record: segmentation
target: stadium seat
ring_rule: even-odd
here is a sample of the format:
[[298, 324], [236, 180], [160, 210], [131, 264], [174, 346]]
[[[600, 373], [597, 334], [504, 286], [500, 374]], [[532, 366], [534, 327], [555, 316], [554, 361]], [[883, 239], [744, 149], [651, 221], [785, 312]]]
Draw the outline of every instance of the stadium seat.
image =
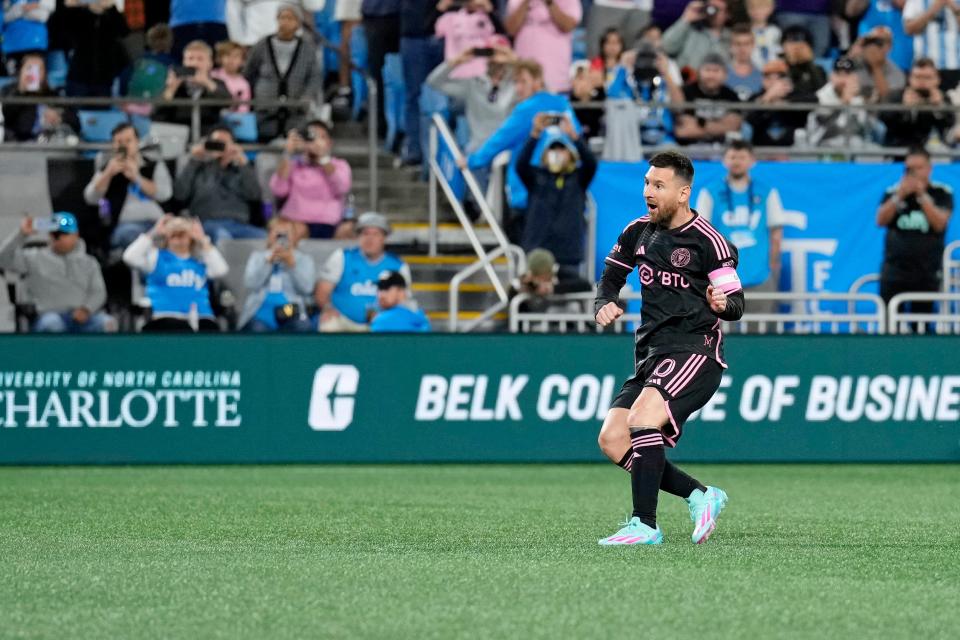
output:
[[239, 142], [257, 142], [258, 138], [258, 131], [256, 114], [252, 112], [242, 113], [224, 113], [221, 120], [229, 127], [233, 133], [234, 139]]
[[139, 114], [130, 114], [129, 119], [141, 141], [145, 141], [148, 140], [151, 132], [151, 121], [149, 117]]
[[158, 122], [152, 122], [149, 135], [152, 141], [159, 145], [161, 157], [166, 160], [175, 160], [183, 156], [187, 149], [187, 144], [190, 137], [190, 128], [186, 125]]
[[131, 121], [126, 113], [119, 111], [106, 111], [78, 110], [78, 116], [81, 127], [81, 137], [85, 142], [100, 143], [109, 142], [111, 138], [111, 132], [118, 124]]

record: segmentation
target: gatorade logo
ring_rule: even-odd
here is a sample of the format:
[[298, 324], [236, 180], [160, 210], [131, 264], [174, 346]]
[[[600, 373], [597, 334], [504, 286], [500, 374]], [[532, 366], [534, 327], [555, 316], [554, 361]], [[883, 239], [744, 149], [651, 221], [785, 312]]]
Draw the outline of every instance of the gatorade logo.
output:
[[318, 431], [342, 431], [352, 424], [355, 404], [355, 397], [359, 381], [359, 370], [351, 365], [323, 365], [316, 371], [313, 382], [309, 411], [308, 423], [311, 429]]

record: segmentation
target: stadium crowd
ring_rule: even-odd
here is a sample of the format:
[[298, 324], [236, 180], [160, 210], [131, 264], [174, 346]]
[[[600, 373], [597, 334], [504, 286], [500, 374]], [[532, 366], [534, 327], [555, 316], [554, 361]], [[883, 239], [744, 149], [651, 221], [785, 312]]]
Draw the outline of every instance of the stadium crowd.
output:
[[[778, 282], [782, 208], [774, 185], [753, 185], [748, 173], [758, 147], [824, 147], [842, 149], [924, 148], [934, 150], [960, 145], [960, 128], [949, 106], [960, 105], [960, 2], [949, 0], [260, 0], [7, 0], [3, 5], [2, 135], [10, 142], [61, 143], [87, 136], [79, 108], [42, 102], [53, 97], [116, 97], [121, 120], [109, 132], [109, 148], [98, 154], [82, 199], [96, 215], [64, 211], [40, 226], [28, 218], [0, 252], [4, 268], [23, 273], [35, 298], [31, 326], [36, 331], [107, 331], [118, 325], [108, 311], [130, 302], [130, 269], [146, 288], [152, 311], [144, 330], [219, 330], [216, 316], [222, 292], [211, 286], [229, 267], [217, 247], [231, 239], [263, 240], [265, 246], [248, 257], [237, 327], [253, 331], [426, 330], [430, 325], [410, 297], [410, 269], [384, 248], [391, 223], [374, 212], [351, 219], [352, 167], [338, 156], [329, 112], [360, 114], [365, 98], [354, 68], [364, 68], [378, 84], [378, 131], [402, 165], [424, 165], [429, 117], [440, 112], [456, 124], [470, 167], [485, 187], [495, 157], [508, 150], [506, 230], [525, 251], [547, 250], [556, 281], [575, 281], [584, 255], [583, 212], [599, 149], [606, 160], [640, 160], [652, 145], [705, 146], [729, 168], [724, 184], [707, 186], [696, 206], [708, 219], [720, 199], [761, 197], [763, 229], [753, 228], [745, 284], [771, 292]], [[175, 164], [158, 159], [143, 139], [142, 121], [199, 129], [200, 137]], [[297, 248], [304, 239], [354, 238], [358, 246], [337, 250], [319, 264]], [[244, 142], [282, 146], [282, 156], [262, 182]], [[891, 189], [894, 207], [926, 207], [928, 179]], [[887, 104], [944, 109], [872, 111], [855, 107]], [[948, 193], [929, 193], [939, 211], [949, 217]], [[194, 108], [174, 99], [214, 99], [222, 103]], [[897, 214], [886, 210], [877, 219], [894, 230]], [[36, 103], [8, 102], [12, 97], [36, 97]], [[788, 104], [809, 105], [809, 109], [777, 109]], [[303, 99], [308, 107], [283, 106]], [[49, 243], [35, 235], [48, 230]]]

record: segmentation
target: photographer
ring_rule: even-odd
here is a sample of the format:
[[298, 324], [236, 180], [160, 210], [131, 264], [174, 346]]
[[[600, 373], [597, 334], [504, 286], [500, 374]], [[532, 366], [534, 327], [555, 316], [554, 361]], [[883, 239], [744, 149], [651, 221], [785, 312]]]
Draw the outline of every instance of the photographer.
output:
[[848, 57], [840, 57], [836, 61], [828, 83], [817, 92], [817, 101], [822, 105], [835, 108], [816, 110], [811, 120], [810, 143], [814, 146], [847, 147], [859, 147], [870, 142], [871, 134], [875, 122], [872, 116], [862, 109], [840, 109], [835, 107], [850, 107], [861, 106], [865, 103], [860, 87], [856, 63]]
[[530, 298], [519, 305], [520, 312], [542, 313], [558, 306], [550, 301], [550, 296], [589, 291], [593, 290], [593, 285], [574, 273], [560, 272], [552, 253], [545, 249], [534, 249], [527, 254], [527, 271], [511, 283], [509, 294], [511, 299], [520, 294], [529, 294]]
[[708, 142], [721, 142], [726, 139], [726, 135], [740, 130], [743, 120], [740, 114], [725, 107], [712, 106], [711, 101], [730, 102], [738, 102], [739, 98], [726, 84], [727, 70], [724, 58], [717, 54], [710, 54], [704, 57], [698, 71], [696, 84], [686, 85], [683, 89], [684, 102], [699, 104], [695, 110], [682, 112], [677, 115], [675, 134], [678, 143], [685, 144]]
[[164, 215], [160, 203], [169, 200], [172, 195], [172, 180], [165, 163], [145, 159], [140, 152], [140, 141], [135, 128], [130, 123], [121, 123], [112, 130], [112, 147], [109, 155], [99, 152], [94, 164], [98, 169], [84, 190], [84, 199], [88, 205], [96, 205], [102, 200], [106, 200], [110, 214], [110, 246], [123, 249], [141, 234], [149, 230], [157, 219]]
[[916, 106], [927, 105], [947, 107], [944, 111], [908, 111], [886, 112], [880, 116], [887, 128], [885, 146], [904, 146], [925, 145], [933, 133], [944, 140], [954, 123], [955, 118], [945, 102], [944, 95], [940, 88], [940, 76], [932, 60], [928, 58], [921, 58], [915, 61], [908, 77], [907, 87], [903, 91], [892, 94], [889, 100], [890, 104], [900, 104], [908, 106]]
[[315, 264], [310, 256], [296, 250], [299, 239], [295, 223], [275, 217], [270, 222], [266, 249], [251, 253], [246, 266], [244, 280], [247, 296], [238, 323], [242, 330], [252, 332], [305, 332], [314, 330], [305, 310], [316, 283]]
[[234, 140], [230, 129], [222, 124], [213, 128], [205, 141], [191, 148], [190, 157], [177, 176], [174, 185], [174, 197], [186, 205], [191, 214], [202, 221], [204, 230], [217, 242], [225, 239], [266, 238], [265, 231], [249, 224], [251, 203], [261, 199], [261, 191], [255, 172], [243, 150]]
[[124, 252], [123, 259], [128, 266], [146, 275], [146, 291], [151, 307], [151, 319], [143, 328], [143, 332], [216, 332], [220, 330], [210, 303], [209, 279], [225, 276], [229, 268], [225, 260], [204, 232], [199, 221], [165, 214], [156, 223], [150, 233], [141, 234]]
[[680, 18], [663, 33], [662, 45], [665, 53], [676, 60], [681, 67], [699, 68], [707, 54], [716, 54], [726, 58], [730, 42], [730, 32], [727, 26], [728, 14], [727, 0], [693, 0], [685, 8]]
[[[164, 100], [181, 99], [230, 99], [231, 95], [223, 82], [210, 76], [214, 66], [213, 53], [211, 47], [202, 41], [192, 41], [183, 51], [183, 66], [169, 69], [163, 96]], [[192, 106], [162, 106], [156, 109], [153, 120], [192, 126]], [[200, 108], [200, 117], [201, 131], [205, 133], [219, 122], [222, 106], [205, 106]]]
[[587, 190], [597, 170], [597, 161], [567, 115], [540, 113], [535, 116], [532, 130], [517, 159], [517, 172], [528, 191], [528, 205], [521, 243], [525, 251], [541, 248], [551, 251], [563, 271], [577, 273], [584, 256], [585, 218]]
[[902, 70], [890, 59], [892, 47], [892, 35], [889, 28], [880, 26], [874, 29], [858, 40], [850, 50], [849, 55], [860, 60], [862, 66], [857, 75], [861, 89], [866, 99], [872, 103], [887, 102], [891, 93], [904, 90], [906, 77]]
[[333, 238], [338, 225], [343, 221], [345, 197], [350, 193], [352, 176], [349, 164], [345, 160], [331, 156], [333, 145], [330, 130], [324, 122], [311, 121], [303, 131], [292, 130], [288, 133], [284, 155], [269, 183], [270, 190], [277, 199], [286, 199], [280, 213], [284, 218], [306, 224], [311, 238]]

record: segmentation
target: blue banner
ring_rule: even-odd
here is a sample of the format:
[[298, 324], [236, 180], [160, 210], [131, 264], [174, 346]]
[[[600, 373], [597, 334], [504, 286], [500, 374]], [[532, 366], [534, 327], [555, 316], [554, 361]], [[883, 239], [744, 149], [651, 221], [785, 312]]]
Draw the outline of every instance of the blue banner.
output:
[[[880, 272], [885, 230], [876, 226], [875, 214], [885, 189], [898, 182], [903, 174], [902, 164], [804, 163], [759, 162], [752, 172], [753, 177], [779, 189], [788, 222], [784, 230], [784, 260], [780, 290], [799, 292], [847, 292], [855, 281], [863, 275]], [[597, 205], [597, 274], [602, 272], [603, 260], [623, 228], [632, 220], [646, 213], [643, 197], [643, 176], [648, 167], [645, 163], [623, 163], [603, 162], [590, 188]], [[723, 177], [727, 170], [718, 162], [697, 162], [692, 202], [703, 186]], [[935, 165], [932, 179], [952, 186], [960, 185], [960, 165]], [[960, 238], [960, 224], [951, 221], [947, 234], [947, 243]], [[876, 283], [864, 287], [863, 291], [877, 293]], [[634, 273], [629, 281], [637, 289], [638, 283]]]

